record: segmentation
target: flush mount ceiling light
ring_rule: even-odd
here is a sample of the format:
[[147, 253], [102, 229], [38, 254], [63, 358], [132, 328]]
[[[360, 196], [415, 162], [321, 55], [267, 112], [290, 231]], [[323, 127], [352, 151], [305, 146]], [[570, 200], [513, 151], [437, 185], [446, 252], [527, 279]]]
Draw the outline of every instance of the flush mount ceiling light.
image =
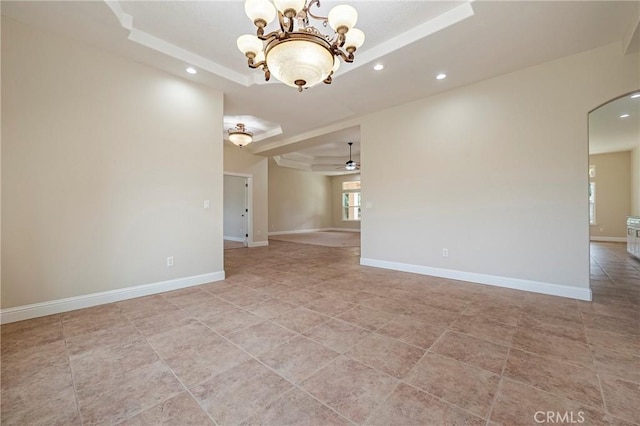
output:
[[630, 115], [626, 113], [619, 116], [621, 118], [628, 118]]
[[374, 65], [373, 69], [376, 71], [380, 71], [384, 69], [384, 65], [382, 64], [378, 64]]
[[234, 129], [228, 129], [229, 136], [229, 140], [238, 147], [242, 147], [247, 145], [251, 143], [253, 134], [251, 132], [247, 131], [245, 125], [242, 123], [238, 123]]
[[640, 93], [637, 93], [630, 96], [631, 99], [640, 98]]
[[[293, 0], [249, 0], [245, 0], [245, 13], [257, 28], [257, 35], [242, 35], [237, 40], [237, 46], [248, 59], [248, 66], [253, 69], [262, 68], [265, 75], [265, 80], [269, 81], [271, 75], [291, 87], [297, 87], [299, 91], [323, 82], [327, 84], [331, 83], [333, 75], [340, 66], [340, 59], [348, 63], [353, 62], [355, 51], [363, 44], [365, 36], [362, 31], [354, 27], [357, 21], [357, 11], [350, 5], [339, 5], [332, 8], [326, 17], [316, 16], [309, 10], [313, 7], [320, 8], [320, 0]], [[317, 20], [325, 27], [329, 25], [334, 31], [334, 35], [325, 35], [309, 23], [309, 17]], [[277, 13], [280, 29], [265, 34], [265, 27], [275, 19]]]
[[437, 81], [438, 80], [442, 80], [446, 78], [448, 76], [444, 73], [441, 73], [436, 76]]
[[188, 67], [187, 69], [186, 67], [186, 72], [190, 74], [197, 74], [197, 70], [196, 69], [192, 67]]
[[356, 162], [352, 160], [351, 155], [352, 148], [353, 142], [348, 142], [349, 148], [349, 159], [345, 164], [345, 169], [349, 171], [352, 171], [356, 169], [358, 167], [357, 166]]

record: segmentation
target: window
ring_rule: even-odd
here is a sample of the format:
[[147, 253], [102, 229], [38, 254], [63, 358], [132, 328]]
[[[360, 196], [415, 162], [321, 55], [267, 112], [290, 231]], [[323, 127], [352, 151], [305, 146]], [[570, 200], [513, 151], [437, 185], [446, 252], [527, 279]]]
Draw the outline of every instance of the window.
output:
[[592, 225], [596, 225], [596, 186], [595, 177], [596, 175], [595, 166], [591, 165], [589, 167], [589, 223]]
[[361, 217], [361, 192], [360, 194], [361, 185], [361, 181], [350, 181], [348, 182], [342, 182], [342, 189], [343, 191], [342, 196], [343, 220], [348, 221], [360, 221]]

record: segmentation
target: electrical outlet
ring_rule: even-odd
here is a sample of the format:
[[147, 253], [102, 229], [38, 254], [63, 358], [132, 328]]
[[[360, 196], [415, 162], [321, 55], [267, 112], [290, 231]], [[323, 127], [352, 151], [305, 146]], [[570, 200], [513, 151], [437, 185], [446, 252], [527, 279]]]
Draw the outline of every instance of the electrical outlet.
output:
[[174, 265], [174, 257], [172, 256], [168, 257], [167, 256], [166, 264], [167, 262], [167, 267], [173, 267]]
[[444, 248], [442, 250], [442, 256], [444, 257], [448, 257], [449, 255], [448, 249]]

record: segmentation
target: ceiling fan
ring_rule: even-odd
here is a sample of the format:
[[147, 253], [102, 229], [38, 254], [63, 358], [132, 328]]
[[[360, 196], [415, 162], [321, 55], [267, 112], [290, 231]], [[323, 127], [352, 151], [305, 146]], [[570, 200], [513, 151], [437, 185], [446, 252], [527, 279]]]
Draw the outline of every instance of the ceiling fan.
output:
[[[348, 171], [359, 170], [361, 165], [352, 160], [352, 148], [353, 142], [348, 142], [349, 148], [349, 159], [345, 164], [344, 168]], [[337, 169], [342, 169], [342, 167], [341, 167]]]

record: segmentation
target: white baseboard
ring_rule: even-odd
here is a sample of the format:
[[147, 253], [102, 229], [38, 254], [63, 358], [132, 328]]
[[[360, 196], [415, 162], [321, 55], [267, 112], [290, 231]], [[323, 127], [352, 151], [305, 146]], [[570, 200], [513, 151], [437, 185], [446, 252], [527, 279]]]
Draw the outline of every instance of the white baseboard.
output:
[[44, 316], [115, 302], [174, 290], [208, 283], [225, 279], [225, 271], [219, 271], [205, 274], [136, 286], [102, 292], [27, 305], [4, 309], [0, 310], [0, 324], [4, 324]]
[[266, 241], [259, 241], [257, 242], [250, 242], [248, 243], [248, 247], [261, 247], [268, 246], [270, 242]]
[[316, 232], [336, 231], [351, 232], [362, 232], [358, 229], [336, 228], [318, 228], [316, 229], [293, 230], [287, 231], [283, 231], [269, 232], [268, 235], [271, 236], [285, 235], [296, 234]]
[[627, 242], [627, 238], [625, 237], [613, 237], [595, 236], [591, 236], [589, 241], [604, 242]]
[[306, 233], [315, 232], [320, 232], [330, 230], [329, 228], [318, 228], [314, 229], [309, 229], [297, 230], [283, 231], [269, 232], [268, 235], [271, 236], [283, 235], [294, 234]]
[[432, 276], [477, 283], [532, 292], [589, 301], [593, 300], [590, 288], [582, 288], [528, 280], [452, 270], [416, 265], [384, 261], [365, 258], [360, 258], [360, 264], [362, 265], [394, 270]]
[[245, 242], [246, 238], [244, 237], [237, 237], [227, 236], [223, 236], [224, 241], [225, 240], [237, 242]]

